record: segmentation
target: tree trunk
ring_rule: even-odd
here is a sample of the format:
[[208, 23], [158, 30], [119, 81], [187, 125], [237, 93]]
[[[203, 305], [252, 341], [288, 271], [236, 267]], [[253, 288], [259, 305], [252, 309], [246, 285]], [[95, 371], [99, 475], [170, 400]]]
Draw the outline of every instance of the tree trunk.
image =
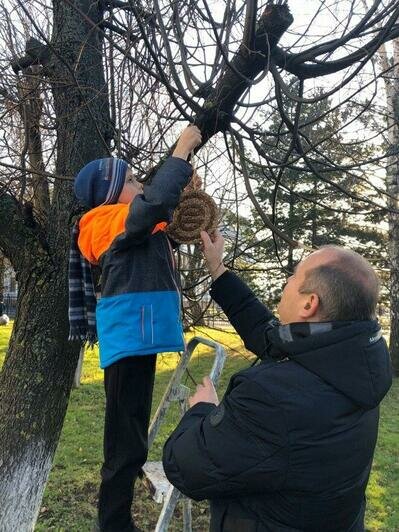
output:
[[4, 286], [5, 268], [5, 260], [4, 256], [0, 251], [0, 301], [2, 301], [4, 296]]
[[[386, 187], [389, 195], [388, 202], [388, 207], [393, 210], [399, 210], [399, 95], [399, 39], [394, 39], [393, 44], [394, 52], [392, 62], [395, 66], [386, 74], [385, 81], [387, 104], [387, 113], [389, 149], [388, 154], [386, 176]], [[391, 211], [388, 216], [389, 226], [389, 245], [390, 283], [390, 351], [395, 374], [399, 376], [399, 216]], [[387, 70], [389, 66], [386, 52], [384, 48], [380, 53], [383, 70]]]
[[[292, 190], [289, 190], [289, 206], [288, 225], [287, 234], [292, 241], [294, 238], [294, 226], [295, 228], [294, 219], [294, 214], [295, 198]], [[294, 270], [293, 247], [289, 246], [288, 252], [287, 263], [287, 270], [291, 276]]]
[[[1, 199], [0, 223], [7, 221], [5, 232], [0, 236], [2, 248], [6, 250], [18, 275], [19, 289], [16, 319], [9, 348], [0, 379], [0, 531], [5, 532], [23, 532], [33, 530], [64, 418], [79, 353], [78, 343], [68, 343], [67, 282], [67, 268], [71, 221], [76, 210], [71, 182], [59, 179], [54, 183], [52, 201], [45, 225], [40, 225], [30, 210], [23, 212], [11, 196], [3, 195]], [[102, 64], [102, 45], [99, 33], [90, 31], [78, 13], [61, 0], [53, 2], [54, 12], [54, 32], [52, 38], [52, 54], [50, 62], [46, 67], [46, 74], [52, 86], [57, 123], [58, 146], [56, 168], [57, 175], [74, 175], [82, 165], [95, 158], [107, 156], [110, 126], [107, 93]], [[80, 0], [75, 3], [97, 23], [103, 18], [99, 3], [87, 0]]]
[[[317, 209], [316, 204], [313, 204], [311, 208], [312, 209], [311, 214], [311, 225], [312, 229], [311, 240], [311, 247], [314, 248], [317, 246], [318, 235], [317, 234], [317, 223], [318, 219], [317, 214]], [[313, 197], [316, 198], [317, 196], [318, 181], [315, 178], [314, 182], [313, 191]]]
[[205, 325], [205, 320], [204, 316], [205, 310], [201, 302], [203, 299], [204, 294], [201, 290], [201, 286], [198, 285], [199, 272], [204, 268], [204, 261], [203, 256], [198, 245], [188, 245], [185, 253], [180, 255], [183, 259], [180, 265], [180, 270], [182, 278], [182, 286], [184, 297], [184, 301], [183, 326], [185, 331], [194, 326], [201, 326]]
[[[48, 258], [34, 257], [29, 272], [25, 270], [19, 277], [20, 296], [18, 300], [17, 315], [7, 357], [0, 378], [0, 458], [1, 466], [0, 499], [0, 530], [7, 532], [32, 530], [37, 517], [45, 485], [61, 430], [76, 362], [77, 347], [67, 341], [66, 328], [67, 311], [65, 293], [65, 267], [60, 263], [56, 269]], [[54, 306], [47, 303], [57, 296], [63, 304]]]
[[73, 388], [75, 389], [80, 387], [83, 365], [83, 364], [85, 349], [83, 345], [80, 350], [78, 361], [75, 371], [73, 382]]
[[21, 99], [20, 112], [24, 125], [25, 140], [26, 150], [29, 156], [29, 160], [30, 166], [34, 172], [31, 178], [31, 190], [30, 194], [35, 211], [35, 215], [41, 220], [45, 220], [50, 208], [50, 196], [48, 182], [40, 173], [45, 171], [45, 165], [43, 159], [42, 142], [40, 128], [40, 121], [42, 113], [42, 103], [40, 95], [40, 71], [37, 64], [28, 69], [29, 73], [21, 78], [18, 88], [18, 92]]

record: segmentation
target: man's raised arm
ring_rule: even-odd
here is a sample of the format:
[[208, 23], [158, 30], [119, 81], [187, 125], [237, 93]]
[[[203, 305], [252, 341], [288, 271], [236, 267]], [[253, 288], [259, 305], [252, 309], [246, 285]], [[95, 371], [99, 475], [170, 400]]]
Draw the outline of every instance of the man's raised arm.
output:
[[228, 270], [223, 263], [224, 240], [220, 232], [216, 231], [211, 237], [205, 232], [201, 233], [204, 254], [213, 282], [210, 293], [215, 302], [223, 309], [229, 320], [244, 342], [246, 348], [261, 358], [265, 357], [267, 348], [266, 333], [268, 328], [277, 324], [277, 320], [270, 310], [262, 303], [258, 299], [249, 287], [237, 276]]

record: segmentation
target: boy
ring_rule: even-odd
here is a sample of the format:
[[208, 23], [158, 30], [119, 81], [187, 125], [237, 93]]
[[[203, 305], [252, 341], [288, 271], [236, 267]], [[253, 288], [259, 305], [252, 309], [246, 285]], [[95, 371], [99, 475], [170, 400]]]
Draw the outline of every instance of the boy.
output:
[[[102, 532], [125, 532], [137, 530], [131, 519], [131, 511], [134, 483], [147, 457], [147, 438], [157, 353], [184, 350], [184, 343], [180, 313], [179, 284], [171, 245], [163, 230], [179, 200], [180, 194], [190, 179], [192, 168], [187, 160], [191, 151], [201, 143], [201, 134], [197, 126], [189, 126], [182, 133], [174, 151], [157, 172], [150, 185], [143, 185], [136, 181], [126, 163], [119, 159], [104, 159], [92, 161], [79, 172], [75, 181], [75, 195], [89, 210], [81, 219], [75, 228], [70, 261], [70, 306], [71, 338], [93, 341], [97, 330], [100, 352], [100, 364], [104, 371], [106, 402], [104, 441], [104, 462], [102, 466], [98, 508], [98, 527]], [[92, 284], [87, 265], [78, 254], [75, 244], [83, 257], [91, 264], [98, 264], [101, 268], [101, 298], [96, 306]]]

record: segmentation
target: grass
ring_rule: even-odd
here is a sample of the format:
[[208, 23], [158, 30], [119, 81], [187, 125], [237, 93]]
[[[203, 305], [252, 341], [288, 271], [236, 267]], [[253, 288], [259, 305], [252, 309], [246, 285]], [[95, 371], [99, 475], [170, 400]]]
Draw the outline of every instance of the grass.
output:
[[[98, 367], [97, 350], [88, 350], [84, 361], [81, 387], [72, 392], [63, 430], [46, 490], [35, 532], [89, 532], [96, 512], [96, 501], [102, 457], [102, 439], [104, 400], [102, 372]], [[382, 405], [379, 439], [368, 490], [367, 530], [371, 532], [399, 532], [399, 380], [397, 380]], [[238, 337], [230, 332], [217, 332], [199, 328], [196, 334], [213, 338], [225, 345], [229, 356], [218, 389], [222, 394], [232, 373], [248, 365], [249, 359]], [[153, 530], [161, 507], [154, 503], [142, 484], [138, 481], [134, 514], [137, 525], [147, 532]], [[160, 355], [158, 359], [153, 406], [158, 404], [174, 369], [177, 359], [176, 355]], [[208, 372], [212, 363], [212, 352], [208, 347], [202, 346], [197, 348], [190, 364], [190, 372], [197, 381]], [[175, 426], [178, 412], [172, 408], [150, 452], [149, 460], [160, 459], [162, 443]], [[209, 516], [207, 503], [193, 503], [193, 531], [204, 532], [208, 529]], [[0, 327], [0, 367], [4, 358], [11, 330], [10, 326]], [[177, 532], [182, 530], [181, 510], [178, 506], [170, 531]], [[185, 384], [193, 389], [191, 381], [187, 378]]]

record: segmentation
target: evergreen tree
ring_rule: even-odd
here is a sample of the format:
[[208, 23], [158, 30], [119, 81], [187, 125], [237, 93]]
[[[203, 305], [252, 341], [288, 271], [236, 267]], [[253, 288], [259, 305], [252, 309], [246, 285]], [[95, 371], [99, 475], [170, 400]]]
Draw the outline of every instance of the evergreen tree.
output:
[[[379, 273], [384, 286], [386, 274], [386, 257], [387, 235], [379, 223], [382, 213], [363, 210], [353, 196], [365, 196], [369, 199], [376, 199], [378, 193], [365, 186], [359, 177], [346, 168], [356, 162], [369, 159], [376, 147], [347, 142], [339, 132], [343, 118], [343, 110], [332, 110], [330, 100], [325, 99], [317, 103], [302, 105], [300, 127], [301, 140], [304, 149], [312, 147], [311, 165], [315, 172], [310, 171], [304, 163], [293, 141], [293, 137], [277, 111], [271, 116], [269, 135], [264, 147], [269, 156], [271, 163], [269, 168], [251, 167], [252, 176], [256, 176], [258, 181], [257, 198], [265, 212], [269, 213], [275, 225], [293, 240], [299, 241], [310, 249], [330, 244], [348, 247], [358, 252], [370, 260]], [[264, 289], [272, 306], [278, 299], [285, 280], [285, 274], [289, 275], [305, 253], [303, 249], [296, 250], [278, 239], [260, 242], [256, 250], [256, 258], [270, 273], [264, 276]], [[286, 98], [284, 103], [286, 115], [294, 122], [296, 102]], [[263, 224], [255, 210], [253, 216], [253, 226], [258, 236]], [[351, 108], [345, 108], [346, 120], [351, 112]], [[386, 299], [386, 291], [382, 290], [382, 299]], [[339, 189], [331, 186], [330, 182], [338, 184]]]

